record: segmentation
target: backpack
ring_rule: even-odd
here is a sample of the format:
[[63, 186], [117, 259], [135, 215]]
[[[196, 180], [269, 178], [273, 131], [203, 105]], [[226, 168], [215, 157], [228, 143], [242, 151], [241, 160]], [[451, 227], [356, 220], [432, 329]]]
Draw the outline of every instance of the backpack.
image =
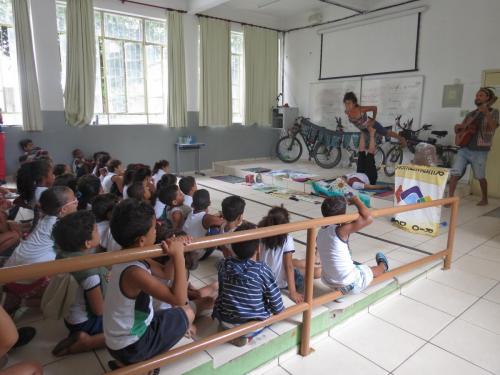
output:
[[41, 309], [45, 318], [58, 320], [64, 318], [67, 314], [71, 305], [74, 303], [78, 286], [78, 284], [73, 276], [69, 273], [63, 273], [52, 277], [43, 295], [41, 302]]

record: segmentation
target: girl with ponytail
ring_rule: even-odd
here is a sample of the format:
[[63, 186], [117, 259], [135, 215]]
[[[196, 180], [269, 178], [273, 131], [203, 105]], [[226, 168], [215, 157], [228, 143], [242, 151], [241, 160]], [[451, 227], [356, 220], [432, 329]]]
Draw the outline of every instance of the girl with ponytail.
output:
[[[304, 279], [301, 273], [294, 266], [294, 261], [292, 258], [295, 248], [293, 237], [289, 234], [282, 234], [277, 236], [262, 238], [262, 245], [260, 256], [260, 260], [267, 264], [272, 270], [279, 288], [282, 289], [288, 288], [290, 298], [297, 303], [302, 302], [304, 297], [299, 291], [302, 291], [304, 284]], [[263, 227], [285, 224], [289, 223], [289, 212], [282, 206], [280, 207], [274, 207], [268, 212], [267, 216], [263, 217], [258, 226]]]

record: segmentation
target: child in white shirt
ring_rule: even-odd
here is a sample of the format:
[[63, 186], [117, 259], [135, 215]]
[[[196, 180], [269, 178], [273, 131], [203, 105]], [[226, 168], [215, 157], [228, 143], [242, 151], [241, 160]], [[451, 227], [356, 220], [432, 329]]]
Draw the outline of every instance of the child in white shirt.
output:
[[[19, 244], [4, 266], [9, 267], [51, 261], [56, 258], [56, 254], [54, 250], [54, 242], [52, 236], [52, 231], [57, 219], [76, 211], [78, 202], [73, 192], [70, 188], [63, 186], [55, 186], [44, 191], [40, 198], [40, 203], [42, 215], [36, 226], [29, 236]], [[33, 305], [38, 305], [41, 297], [49, 281], [48, 276], [33, 280], [24, 280], [7, 284], [3, 287], [8, 293], [7, 297], [16, 302], [10, 304], [15, 307], [24, 300], [32, 300]]]
[[179, 180], [179, 187], [182, 192], [184, 195], [184, 204], [189, 207], [191, 207], [193, 202], [193, 197], [194, 193], [198, 190], [196, 183], [195, 178], [191, 176], [187, 176], [182, 178]]
[[[193, 238], [205, 237], [210, 228], [217, 228], [217, 232], [224, 221], [221, 217], [209, 214], [208, 209], [211, 203], [209, 193], [206, 189], [196, 190], [193, 196], [192, 211], [185, 220], [182, 230], [188, 235]], [[207, 258], [213, 251], [213, 249], [208, 250], [197, 250], [198, 259], [203, 260]]]
[[[69, 336], [58, 343], [52, 352], [54, 356], [60, 356], [79, 353], [101, 348], [105, 346], [102, 319], [107, 271], [104, 266], [70, 273], [78, 285], [75, 295], [75, 299], [71, 305], [64, 319], [65, 324], [69, 331]], [[90, 211], [82, 210], [63, 217], [54, 225], [53, 234], [59, 258], [63, 259], [76, 257], [94, 252], [100, 241], [99, 235], [94, 216]]]
[[[358, 208], [359, 214], [358, 219], [350, 223], [338, 224], [333, 224], [320, 229], [317, 236], [317, 250], [321, 259], [322, 269], [321, 279], [328, 286], [333, 289], [341, 291], [343, 295], [350, 294], [358, 294], [369, 286], [373, 279], [385, 273], [389, 268], [388, 260], [382, 252], [378, 252], [375, 257], [377, 266], [373, 267], [369, 267], [364, 264], [354, 264], [351, 255], [348, 243], [349, 237], [351, 233], [355, 233], [368, 225], [373, 221], [368, 208], [355, 195], [350, 202]], [[321, 207], [321, 210], [324, 217], [343, 215], [346, 213], [346, 201], [344, 197], [334, 197], [325, 199]]]
[[169, 173], [169, 162], [166, 160], [159, 160], [154, 164], [152, 172], [152, 177], [154, 185], [156, 186], [162, 177], [164, 175]]
[[[297, 303], [303, 302], [303, 295], [298, 291], [303, 289], [304, 283], [304, 279], [300, 272], [294, 267], [293, 260], [293, 254], [295, 251], [294, 241], [292, 236], [288, 234], [283, 234], [262, 239], [262, 250], [259, 258], [272, 270], [279, 288], [282, 289], [288, 288], [290, 298]], [[273, 207], [268, 213], [260, 222], [258, 226], [263, 227], [285, 224], [289, 223], [289, 212], [283, 207]]]
[[105, 251], [108, 250], [109, 244], [109, 235], [108, 237], [109, 229], [109, 221], [111, 217], [114, 208], [119, 200], [117, 196], [113, 194], [103, 194], [97, 196], [92, 202], [92, 212], [94, 215], [96, 220], [96, 224], [100, 239], [100, 244], [101, 250]]

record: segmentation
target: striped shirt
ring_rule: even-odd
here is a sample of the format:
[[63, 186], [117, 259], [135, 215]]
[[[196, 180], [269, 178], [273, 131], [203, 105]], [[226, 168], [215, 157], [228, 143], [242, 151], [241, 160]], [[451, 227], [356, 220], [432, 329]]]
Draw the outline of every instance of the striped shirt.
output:
[[218, 270], [219, 292], [213, 311], [213, 317], [222, 321], [233, 324], [240, 324], [254, 320], [264, 320], [273, 314], [279, 314], [284, 308], [281, 295], [272, 272], [268, 266], [261, 262], [257, 262], [249, 259], [243, 260], [236, 258], [228, 258], [221, 261], [217, 266]]

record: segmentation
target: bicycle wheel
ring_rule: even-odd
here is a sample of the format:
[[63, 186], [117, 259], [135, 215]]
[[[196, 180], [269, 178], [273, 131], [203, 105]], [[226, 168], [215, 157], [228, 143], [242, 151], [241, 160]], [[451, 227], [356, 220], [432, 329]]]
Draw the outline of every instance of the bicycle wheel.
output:
[[313, 151], [313, 155], [316, 162], [320, 167], [328, 169], [334, 168], [341, 160], [341, 148], [339, 147], [326, 146], [324, 143], [320, 142], [315, 145]]
[[450, 168], [454, 165], [453, 164], [457, 151], [453, 150], [446, 149], [442, 151], [442, 155], [439, 157], [441, 158], [441, 162], [439, 166], [446, 168]]
[[303, 151], [301, 142], [295, 137], [292, 137], [288, 135], [281, 138], [276, 145], [276, 154], [280, 160], [286, 163], [291, 163], [297, 161], [301, 156]]
[[385, 153], [381, 147], [379, 146], [378, 145], [374, 156], [375, 164], [377, 171], [378, 171], [384, 166], [386, 161], [386, 157]]
[[386, 176], [390, 177], [394, 176], [396, 166], [402, 163], [403, 156], [403, 152], [402, 148], [398, 145], [396, 145], [390, 149], [386, 157], [386, 162], [384, 167], [384, 171], [386, 175]]

